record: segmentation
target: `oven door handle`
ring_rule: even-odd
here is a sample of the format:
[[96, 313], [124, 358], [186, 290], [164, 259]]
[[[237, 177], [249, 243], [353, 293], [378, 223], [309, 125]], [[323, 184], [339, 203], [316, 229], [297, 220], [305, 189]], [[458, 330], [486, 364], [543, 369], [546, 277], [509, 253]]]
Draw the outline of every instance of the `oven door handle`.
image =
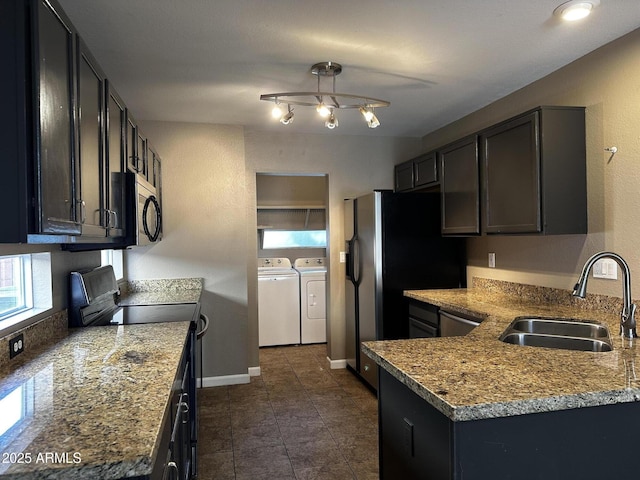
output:
[[209, 327], [210, 323], [208, 316], [205, 314], [201, 313], [200, 316], [201, 321], [202, 319], [203, 325], [203, 326], [201, 330], [196, 334], [197, 338], [197, 339], [201, 339], [206, 333]]

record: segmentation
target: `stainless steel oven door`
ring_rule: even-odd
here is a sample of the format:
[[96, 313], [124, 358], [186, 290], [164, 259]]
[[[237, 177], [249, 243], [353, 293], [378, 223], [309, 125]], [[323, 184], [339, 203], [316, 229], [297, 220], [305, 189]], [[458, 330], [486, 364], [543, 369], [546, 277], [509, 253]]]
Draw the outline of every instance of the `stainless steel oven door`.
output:
[[162, 213], [159, 199], [156, 195], [155, 188], [145, 182], [138, 180], [136, 185], [137, 211], [137, 232], [136, 245], [145, 245], [159, 241], [162, 235]]

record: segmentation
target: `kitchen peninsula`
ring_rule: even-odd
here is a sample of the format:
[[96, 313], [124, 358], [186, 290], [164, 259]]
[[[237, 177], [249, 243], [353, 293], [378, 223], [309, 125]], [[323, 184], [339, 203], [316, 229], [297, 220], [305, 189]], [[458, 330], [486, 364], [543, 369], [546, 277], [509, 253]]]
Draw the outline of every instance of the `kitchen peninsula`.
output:
[[[635, 441], [640, 423], [640, 383], [636, 379], [634, 363], [640, 360], [635, 346], [625, 348], [618, 334], [621, 299], [590, 294], [585, 301], [574, 299], [568, 291], [474, 278], [471, 289], [406, 291], [407, 297], [460, 313], [483, 317], [482, 323], [465, 337], [457, 337], [369, 342], [364, 344], [363, 351], [380, 365], [380, 414], [381, 478], [483, 479], [532, 479], [603, 478], [618, 474], [627, 479], [636, 474], [636, 468], [621, 459], [632, 458], [636, 449]], [[608, 326], [614, 344], [612, 352], [587, 352], [512, 345], [501, 342], [498, 338], [514, 318], [522, 315], [569, 318], [595, 321]]]

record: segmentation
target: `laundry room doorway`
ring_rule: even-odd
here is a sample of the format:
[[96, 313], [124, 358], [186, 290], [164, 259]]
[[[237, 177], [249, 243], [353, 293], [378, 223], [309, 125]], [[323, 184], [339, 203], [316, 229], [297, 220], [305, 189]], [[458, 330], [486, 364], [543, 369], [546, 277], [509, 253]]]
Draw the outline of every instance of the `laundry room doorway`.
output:
[[[327, 342], [327, 289], [328, 227], [327, 216], [328, 194], [328, 178], [326, 174], [309, 175], [256, 173], [256, 204], [258, 259], [258, 347], [298, 344], [322, 344]], [[296, 288], [292, 287], [294, 275], [296, 279]]]

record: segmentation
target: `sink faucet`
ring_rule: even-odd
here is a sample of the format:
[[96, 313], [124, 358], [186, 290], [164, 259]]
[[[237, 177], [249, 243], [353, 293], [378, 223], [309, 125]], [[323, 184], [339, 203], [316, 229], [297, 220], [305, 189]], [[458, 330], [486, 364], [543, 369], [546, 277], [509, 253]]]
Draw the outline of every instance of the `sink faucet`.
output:
[[602, 258], [611, 258], [619, 265], [623, 273], [623, 308], [621, 314], [621, 323], [620, 334], [626, 338], [633, 338], [637, 337], [635, 315], [636, 305], [631, 302], [631, 289], [630, 270], [628, 265], [624, 259], [616, 253], [610, 252], [601, 252], [594, 255], [587, 260], [583, 268], [579, 279], [574, 288], [572, 295], [581, 298], [585, 298], [588, 278], [589, 273], [595, 263]]

